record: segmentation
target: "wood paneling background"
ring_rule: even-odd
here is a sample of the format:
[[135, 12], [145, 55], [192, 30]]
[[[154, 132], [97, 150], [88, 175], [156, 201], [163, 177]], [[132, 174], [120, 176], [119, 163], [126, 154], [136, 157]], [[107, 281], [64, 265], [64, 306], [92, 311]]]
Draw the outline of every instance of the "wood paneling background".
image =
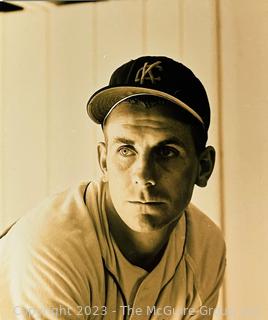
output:
[[[98, 174], [95, 145], [101, 135], [98, 128], [86, 117], [85, 107], [88, 97], [96, 89], [107, 84], [111, 73], [119, 65], [142, 54], [168, 55], [190, 66], [202, 80], [208, 90], [213, 112], [213, 118], [211, 132], [211, 141], [217, 148], [219, 144], [218, 135], [217, 75], [215, 13], [214, 1], [204, 0], [197, 5], [192, 1], [169, 0], [167, 6], [163, 0], [125, 0], [71, 5], [58, 7], [44, 2], [25, 2], [25, 11], [1, 14], [1, 53], [2, 83], [3, 95], [1, 107], [2, 145], [1, 162], [2, 199], [1, 224], [6, 225], [21, 215], [46, 195], [66, 187], [80, 180], [95, 178]], [[200, 189], [195, 192], [195, 201], [220, 225], [220, 211], [218, 162], [217, 167], [207, 190]]]
[[[4, 227], [17, 219], [45, 197], [82, 180], [96, 179], [99, 175], [96, 157], [96, 143], [102, 136], [100, 130], [87, 118], [85, 107], [89, 95], [98, 88], [107, 84], [111, 73], [118, 65], [143, 54], [158, 55], [167, 55], [188, 65], [202, 81], [207, 89], [212, 109], [212, 123], [210, 131], [210, 141], [217, 149], [217, 165], [207, 188], [195, 190], [193, 201], [224, 229], [228, 251], [228, 263], [224, 296], [227, 318], [238, 320], [265, 320], [268, 316], [266, 291], [268, 262], [267, 253], [267, 186], [268, 136], [266, 131], [268, 116], [267, 107], [268, 1], [230, 0], [112, 0], [105, 2], [78, 4], [58, 7], [45, 1], [21, 2], [25, 7], [24, 11], [0, 14], [0, 87], [1, 93], [0, 104], [0, 228]], [[223, 318], [219, 314], [216, 319]]]

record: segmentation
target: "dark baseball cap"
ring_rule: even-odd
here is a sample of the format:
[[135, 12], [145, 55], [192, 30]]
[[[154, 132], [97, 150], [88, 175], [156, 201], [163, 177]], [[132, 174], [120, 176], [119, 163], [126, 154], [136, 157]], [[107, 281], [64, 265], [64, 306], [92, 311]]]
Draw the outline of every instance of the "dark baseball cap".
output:
[[200, 81], [188, 67], [170, 58], [163, 56], [143, 56], [127, 62], [114, 71], [112, 75], [108, 86], [102, 88], [93, 94], [90, 98], [87, 104], [87, 112], [90, 118], [98, 124], [102, 124], [113, 109], [122, 102], [130, 98], [140, 96], [153, 96], [165, 99], [173, 103], [187, 112], [207, 131], [210, 123], [210, 108], [208, 98], [205, 89]]

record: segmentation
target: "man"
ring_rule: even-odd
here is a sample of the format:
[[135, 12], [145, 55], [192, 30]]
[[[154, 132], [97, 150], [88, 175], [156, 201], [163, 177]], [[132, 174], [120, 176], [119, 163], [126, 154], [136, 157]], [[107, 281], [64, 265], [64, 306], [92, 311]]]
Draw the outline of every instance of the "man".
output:
[[205, 145], [210, 121], [210, 109], [206, 93], [201, 83], [187, 67], [166, 57], [140, 57], [121, 66], [112, 75], [109, 86], [99, 90], [89, 100], [86, 108], [91, 119], [102, 125], [105, 141], [98, 144], [99, 163], [103, 174], [102, 181], [82, 184], [77, 188], [56, 195], [22, 218], [5, 233], [0, 241], [0, 319], [159, 319], [211, 319], [216, 305], [225, 267], [225, 245], [219, 230], [213, 222], [190, 203], [194, 185], [205, 187], [214, 167], [215, 151], [213, 147]]

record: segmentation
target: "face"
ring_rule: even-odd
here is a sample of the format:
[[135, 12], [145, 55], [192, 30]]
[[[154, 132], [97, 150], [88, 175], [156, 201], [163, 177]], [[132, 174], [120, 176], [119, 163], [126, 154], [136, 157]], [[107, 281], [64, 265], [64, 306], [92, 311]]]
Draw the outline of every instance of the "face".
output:
[[115, 211], [130, 229], [140, 232], [147, 232], [163, 228], [171, 223], [179, 217], [190, 201], [198, 173], [199, 166], [190, 126], [177, 120], [164, 112], [165, 107], [161, 105], [148, 108], [141, 104], [131, 105], [125, 102], [114, 109], [109, 116], [105, 125], [105, 143], [99, 145], [99, 159], [101, 168], [108, 185], [108, 207]]

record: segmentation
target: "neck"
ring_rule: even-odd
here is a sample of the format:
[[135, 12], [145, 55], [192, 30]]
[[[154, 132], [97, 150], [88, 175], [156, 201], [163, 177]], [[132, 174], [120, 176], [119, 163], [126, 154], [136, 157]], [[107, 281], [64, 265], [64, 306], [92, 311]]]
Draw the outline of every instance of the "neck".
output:
[[173, 229], [177, 224], [177, 220], [166, 226], [160, 229], [149, 232], [138, 232], [131, 229], [126, 225], [115, 210], [112, 205], [107, 205], [106, 207], [108, 223], [109, 225], [110, 231], [116, 243], [120, 250], [129, 262], [142, 268], [148, 271], [150, 271], [158, 264], [162, 257], [168, 242], [171, 233]]

